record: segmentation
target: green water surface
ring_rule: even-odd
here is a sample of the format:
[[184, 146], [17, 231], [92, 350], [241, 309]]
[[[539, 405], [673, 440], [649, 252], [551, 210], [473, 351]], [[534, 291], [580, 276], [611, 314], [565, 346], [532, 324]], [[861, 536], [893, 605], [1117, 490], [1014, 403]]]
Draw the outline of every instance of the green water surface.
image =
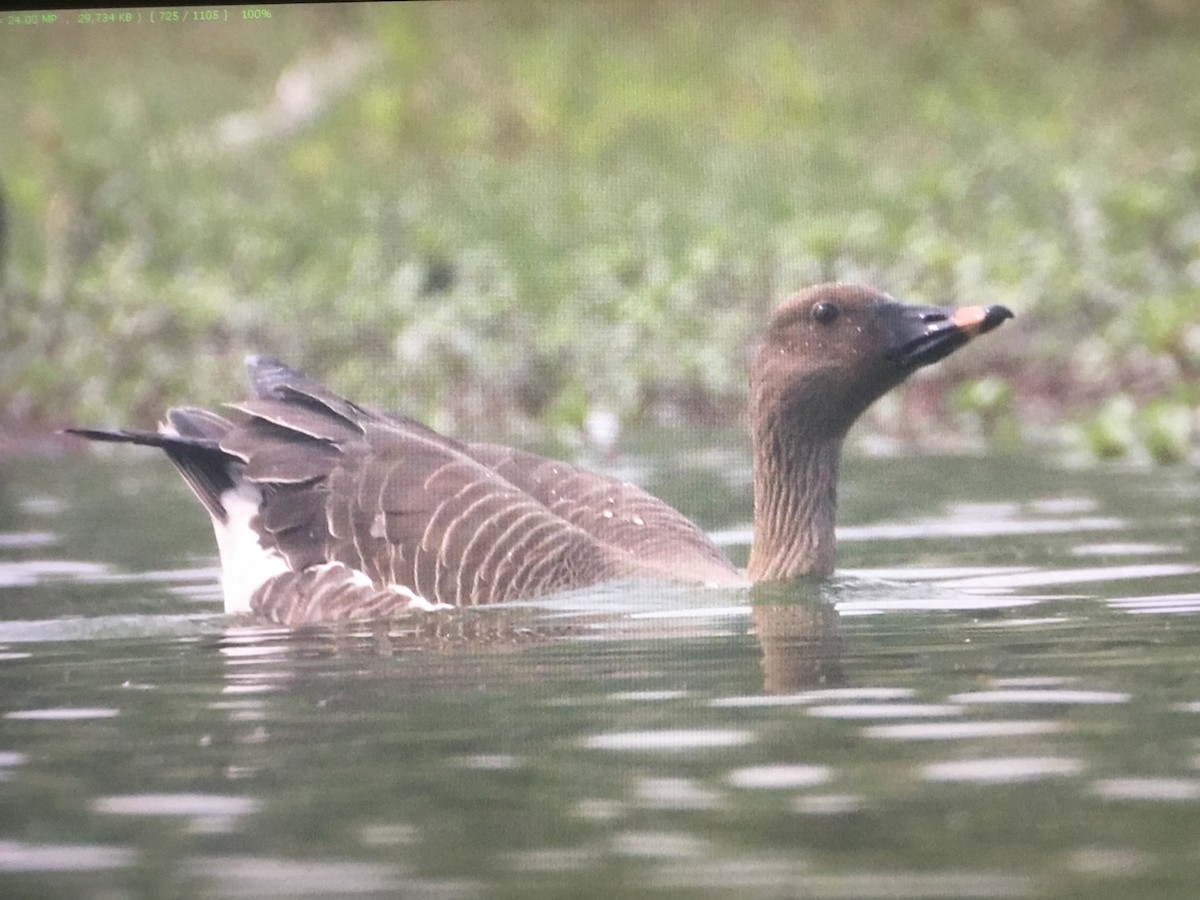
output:
[[[0, 473], [0, 895], [13, 897], [262, 896], [497, 897], [1195, 897], [1200, 874], [1200, 547], [1197, 525], [1200, 479], [1194, 469], [1075, 468], [1032, 456], [848, 459], [843, 479], [841, 574], [830, 584], [726, 592], [646, 584], [616, 584], [523, 606], [368, 626], [287, 631], [227, 621], [220, 612], [213, 545], [204, 515], [164, 462], [128, 451], [102, 461], [75, 458], [10, 463]], [[622, 458], [616, 468], [693, 514], [743, 561], [749, 532], [748, 467], [716, 452]]]

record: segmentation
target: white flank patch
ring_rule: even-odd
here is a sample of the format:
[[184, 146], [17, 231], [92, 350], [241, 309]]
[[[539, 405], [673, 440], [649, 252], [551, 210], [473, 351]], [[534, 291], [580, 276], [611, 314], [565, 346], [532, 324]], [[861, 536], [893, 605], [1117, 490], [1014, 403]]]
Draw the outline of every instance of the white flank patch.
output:
[[364, 572], [340, 562], [333, 561], [313, 566], [306, 570], [317, 573], [319, 578], [321, 574], [333, 571], [343, 572], [351, 585], [360, 588], [369, 588], [374, 589], [374, 582]]
[[432, 611], [450, 609], [454, 608], [448, 604], [440, 603], [433, 603], [405, 586], [394, 583], [390, 583], [386, 586], [386, 590], [404, 597], [409, 600], [409, 608], [413, 610]]
[[258, 534], [251, 526], [251, 521], [258, 513], [262, 498], [261, 490], [251, 483], [242, 480], [236, 487], [221, 494], [220, 501], [227, 514], [227, 521], [223, 523], [214, 519], [213, 524], [221, 561], [225, 612], [231, 614], [250, 612], [250, 598], [254, 591], [268, 580], [290, 570], [286, 560], [276, 551], [265, 548], [260, 544]]

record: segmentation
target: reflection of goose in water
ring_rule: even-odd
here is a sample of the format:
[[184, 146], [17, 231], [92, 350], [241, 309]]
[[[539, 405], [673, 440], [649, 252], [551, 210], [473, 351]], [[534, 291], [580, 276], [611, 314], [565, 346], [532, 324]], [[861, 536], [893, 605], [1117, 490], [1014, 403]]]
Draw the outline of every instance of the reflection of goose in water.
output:
[[234, 622], [216, 637], [215, 644], [230, 658], [261, 656], [265, 659], [292, 659], [334, 657], [401, 657], [464, 672], [479, 666], [484, 659], [493, 661], [502, 657], [515, 657], [507, 672], [529, 669], [531, 664], [521, 658], [523, 651], [586, 640], [594, 641], [598, 633], [610, 638], [604, 629], [612, 624], [611, 616], [599, 624], [588, 617], [548, 615], [544, 609], [503, 605], [492, 607], [432, 611], [414, 609], [386, 618], [311, 624], [295, 628], [269, 628], [257, 623]]
[[692, 658], [687, 648], [701, 647], [718, 635], [725, 641], [730, 633], [753, 634], [766, 695], [788, 694], [844, 686], [841, 622], [833, 604], [818, 597], [815, 589], [802, 598], [756, 600], [732, 618], [725, 612], [714, 618], [707, 607], [683, 608], [671, 605], [670, 594], [653, 593], [653, 606], [640, 613], [629, 608], [607, 613], [598, 605], [569, 610], [558, 597], [536, 605], [521, 604], [439, 611], [413, 610], [384, 619], [318, 624], [290, 629], [265, 629], [260, 625], [228, 627], [215, 641], [221, 653], [238, 663], [229, 676], [239, 683], [256, 678], [245, 662], [257, 656], [274, 665], [282, 660], [333, 657], [373, 658], [404, 657], [409, 674], [436, 671], [442, 683], [510, 683], [562, 675], [568, 663], [595, 653], [598, 646], [612, 647], [613, 657], [643, 661], [647, 652], [656, 658], [668, 646], [679, 646], [682, 660]]
[[846, 680], [842, 668], [843, 649], [838, 614], [833, 604], [815, 597], [778, 603], [756, 602], [752, 609], [753, 629], [760, 646], [765, 694], [783, 694], [812, 689], [836, 687]]
[[755, 535], [745, 577], [694, 523], [645, 492], [620, 480], [510, 448], [458, 442], [413, 420], [363, 408], [273, 359], [252, 356], [247, 363], [254, 398], [232, 405], [236, 419], [197, 408], [171, 409], [160, 432], [75, 430], [90, 439], [157, 446], [164, 450], [212, 516], [220, 550], [226, 612], [252, 612], [284, 624], [381, 617], [416, 607], [476, 605], [525, 598], [626, 578], [663, 579], [717, 585], [784, 580], [800, 575], [828, 576], [833, 570], [836, 487], [842, 440], [855, 419], [875, 400], [920, 367], [937, 361], [1012, 315], [1004, 306], [944, 309], [901, 304], [868, 287], [834, 284], [803, 290], [775, 311], [757, 349], [750, 375], [750, 418], [754, 453]]

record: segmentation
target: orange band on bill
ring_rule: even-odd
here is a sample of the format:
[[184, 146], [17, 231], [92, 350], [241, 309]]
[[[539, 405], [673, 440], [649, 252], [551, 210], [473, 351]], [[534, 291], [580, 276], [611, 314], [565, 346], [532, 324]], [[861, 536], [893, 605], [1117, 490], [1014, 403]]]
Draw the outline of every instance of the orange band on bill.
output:
[[955, 310], [950, 318], [953, 324], [969, 334], [975, 334], [984, 323], [987, 316], [988, 308], [976, 305], [964, 307]]

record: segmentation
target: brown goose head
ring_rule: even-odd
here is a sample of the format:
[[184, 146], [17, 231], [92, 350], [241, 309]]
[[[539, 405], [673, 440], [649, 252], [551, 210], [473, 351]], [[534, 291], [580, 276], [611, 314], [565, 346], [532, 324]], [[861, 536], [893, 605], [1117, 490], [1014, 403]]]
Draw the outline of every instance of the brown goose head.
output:
[[871, 287], [828, 283], [797, 293], [773, 313], [751, 367], [750, 414], [755, 462], [755, 536], [747, 572], [753, 581], [779, 580], [801, 575], [827, 576], [833, 572], [835, 557], [836, 488], [842, 442], [849, 428], [868, 406], [919, 368], [945, 358], [977, 335], [992, 330], [1013, 314], [1003, 306], [948, 308], [902, 304]]
[[919, 368], [944, 359], [975, 336], [994, 329], [1013, 314], [1004, 306], [948, 308], [904, 304], [868, 286], [835, 283], [815, 286], [794, 295], [774, 312], [759, 346], [751, 370], [751, 418], [754, 423], [770, 422], [805, 440], [840, 439], [868, 406]]

